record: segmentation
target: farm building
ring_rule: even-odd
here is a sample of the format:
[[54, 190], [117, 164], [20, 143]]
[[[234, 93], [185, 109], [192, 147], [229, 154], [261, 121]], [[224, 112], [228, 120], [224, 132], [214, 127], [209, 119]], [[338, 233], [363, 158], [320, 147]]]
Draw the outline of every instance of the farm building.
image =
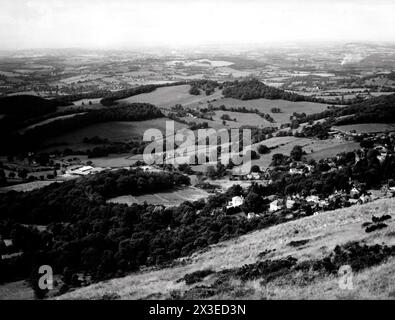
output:
[[274, 212], [282, 209], [283, 208], [283, 204], [281, 200], [277, 199], [277, 200], [272, 201], [269, 206], [269, 212]]
[[231, 201], [228, 203], [227, 208], [227, 209], [232, 208], [238, 207], [242, 205], [244, 203], [244, 199], [243, 196], [237, 196], [233, 197]]

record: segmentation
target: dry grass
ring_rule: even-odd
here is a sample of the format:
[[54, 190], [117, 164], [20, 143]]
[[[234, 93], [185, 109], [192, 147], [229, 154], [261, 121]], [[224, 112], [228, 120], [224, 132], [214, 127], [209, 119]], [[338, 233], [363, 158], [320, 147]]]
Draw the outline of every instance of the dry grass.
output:
[[[182, 293], [192, 288], [183, 282], [176, 282], [186, 274], [199, 270], [210, 269], [217, 271], [240, 267], [245, 264], [257, 262], [259, 253], [269, 249], [277, 249], [265, 256], [273, 260], [291, 255], [300, 260], [320, 258], [329, 253], [336, 245], [346, 243], [350, 241], [364, 241], [368, 243], [379, 243], [384, 242], [389, 245], [395, 245], [395, 227], [394, 218], [388, 221], [388, 228], [371, 233], [366, 233], [361, 227], [362, 223], [370, 220], [372, 214], [395, 213], [395, 199], [381, 199], [369, 204], [331, 211], [297, 220], [250, 233], [241, 237], [214, 245], [207, 250], [183, 259], [185, 263], [159, 270], [138, 272], [125, 277], [103, 282], [79, 289], [59, 297], [61, 299], [99, 299], [105, 294], [117, 294], [122, 299], [170, 298], [173, 291]], [[394, 267], [392, 261], [364, 271], [356, 275], [357, 289], [361, 283], [361, 289], [357, 292], [345, 293], [339, 289], [336, 277], [316, 278], [305, 284], [302, 277], [286, 282], [279, 280], [270, 284], [269, 290], [260, 288], [259, 282], [247, 282], [244, 288], [236, 281], [232, 290], [227, 290], [219, 295], [211, 298], [227, 298], [235, 294], [234, 289], [243, 290], [243, 295], [239, 292], [237, 298], [275, 299], [292, 298], [304, 298], [309, 299], [324, 298], [364, 297], [368, 298], [387, 297], [394, 291], [384, 284], [393, 273]], [[308, 243], [298, 248], [294, 248], [288, 245], [291, 240], [310, 239]], [[209, 284], [211, 279], [206, 279], [204, 284]], [[370, 276], [377, 271], [376, 277]], [[270, 295], [264, 294], [269, 291]]]

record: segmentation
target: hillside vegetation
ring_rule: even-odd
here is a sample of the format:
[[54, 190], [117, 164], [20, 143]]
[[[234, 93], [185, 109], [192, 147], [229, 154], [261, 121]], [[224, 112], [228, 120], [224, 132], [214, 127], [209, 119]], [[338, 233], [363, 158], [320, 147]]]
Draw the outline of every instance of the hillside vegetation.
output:
[[[209, 250], [193, 254], [180, 260], [171, 267], [155, 270], [142, 271], [125, 277], [99, 283], [67, 293], [58, 299], [100, 299], [104, 296], [120, 299], [170, 299], [181, 298], [204, 299], [330, 299], [365, 299], [394, 298], [395, 294], [391, 280], [395, 275], [395, 268], [393, 255], [395, 242], [395, 225], [393, 219], [387, 220], [387, 228], [367, 234], [361, 226], [365, 222], [370, 221], [373, 216], [395, 213], [395, 199], [382, 199], [368, 204], [331, 211], [293, 221], [250, 233], [241, 237], [210, 246]], [[339, 288], [339, 276], [336, 270], [329, 272], [319, 268], [324, 262], [351, 264], [354, 271], [352, 291]], [[255, 277], [250, 271], [256, 270]], [[386, 242], [387, 247], [380, 244]], [[258, 270], [264, 270], [263, 275]]]

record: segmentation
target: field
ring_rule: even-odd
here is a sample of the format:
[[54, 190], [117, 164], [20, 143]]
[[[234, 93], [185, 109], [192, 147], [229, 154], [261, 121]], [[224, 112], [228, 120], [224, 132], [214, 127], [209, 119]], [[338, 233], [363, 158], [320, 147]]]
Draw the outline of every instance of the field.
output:
[[[387, 221], [388, 227], [380, 231], [367, 234], [361, 226], [363, 222], [369, 221], [373, 214], [393, 213], [395, 209], [395, 199], [381, 199], [368, 204], [330, 211], [253, 232], [237, 238], [210, 246], [209, 249], [181, 259], [184, 263], [157, 270], [150, 270], [133, 273], [128, 276], [99, 283], [76, 290], [59, 297], [59, 299], [100, 299], [106, 294], [122, 299], [170, 299], [173, 293], [181, 294], [197, 285], [211, 285], [216, 279], [214, 274], [209, 276], [202, 282], [192, 285], [186, 285], [184, 281], [177, 281], [184, 276], [192, 272], [209, 268], [216, 272], [226, 269], [235, 268], [258, 261], [258, 256], [262, 251], [277, 249], [266, 255], [267, 259], [279, 259], [291, 255], [301, 261], [308, 259], [321, 258], [334, 249], [336, 245], [354, 241], [362, 241], [367, 244], [384, 243], [391, 245], [395, 245], [395, 219]], [[235, 279], [228, 279], [230, 286], [209, 299], [373, 299], [394, 298], [395, 292], [394, 280], [395, 272], [395, 258], [382, 264], [354, 274], [352, 291], [339, 289], [339, 278], [335, 276], [322, 276], [313, 273], [309, 278], [305, 273], [296, 278], [275, 280], [264, 287], [259, 280], [242, 282]], [[308, 243], [296, 249], [288, 245], [289, 242], [308, 238]], [[201, 299], [202, 297], [193, 295], [189, 298]]]
[[71, 118], [77, 115], [81, 115], [86, 113], [84, 112], [80, 112], [82, 113], [78, 113], [61, 116], [56, 117], [45, 120], [42, 121], [29, 126], [19, 131], [22, 134], [31, 129], [35, 127], [47, 124], [57, 120]]
[[333, 156], [339, 153], [347, 151], [352, 151], [359, 148], [359, 143], [340, 141], [336, 139], [321, 140], [308, 138], [299, 138], [291, 136], [287, 136], [285, 137], [274, 137], [253, 145], [251, 149], [256, 150], [260, 144], [265, 145], [270, 148], [275, 148], [268, 154], [260, 155], [260, 159], [252, 160], [252, 165], [259, 165], [263, 169], [269, 167], [270, 163], [271, 163], [273, 154], [280, 153], [285, 155], [289, 155], [293, 147], [299, 144], [307, 154], [307, 159], [313, 158], [313, 159], [317, 160]]
[[[213, 95], [207, 96], [203, 93], [197, 96], [189, 94], [190, 85], [181, 85], [179, 86], [174, 86], [159, 88], [152, 92], [134, 96], [120, 100], [130, 102], [144, 102], [151, 103], [160, 107], [166, 108], [170, 108], [177, 104], [181, 104], [185, 107], [196, 108], [200, 108], [207, 107], [208, 103], [216, 107], [224, 105], [228, 108], [235, 107], [245, 107], [248, 109], [257, 109], [262, 112], [268, 113], [273, 117], [277, 124], [290, 123], [290, 117], [294, 112], [310, 114], [321, 112], [327, 109], [327, 105], [318, 103], [306, 102], [294, 102], [283, 100], [256, 99], [244, 101], [231, 98], [223, 98], [220, 90], [217, 90]], [[235, 117], [242, 119], [239, 121], [248, 120], [246, 117], [257, 117], [253, 114], [243, 114], [243, 117], [239, 114]], [[272, 107], [280, 108], [282, 112], [273, 114], [271, 111]], [[231, 113], [225, 110], [224, 113]], [[259, 126], [260, 121], [256, 120]], [[221, 115], [222, 111], [217, 114]]]
[[34, 293], [30, 286], [28, 285], [26, 281], [22, 280], [21, 281], [17, 281], [5, 284], [0, 285], [0, 300], [33, 300], [34, 298]]
[[[210, 103], [216, 107], [223, 105], [227, 108], [236, 107], [245, 107], [248, 109], [257, 109], [262, 112], [270, 114], [276, 122], [276, 124], [290, 123], [290, 117], [294, 112], [301, 113], [312, 114], [321, 112], [327, 109], [327, 105], [318, 103], [306, 102], [294, 102], [283, 100], [271, 100], [262, 98], [258, 99], [248, 100], [244, 101], [231, 98], [224, 98]], [[271, 110], [273, 107], [281, 109], [282, 113], [272, 113]]]
[[207, 198], [209, 194], [204, 190], [193, 187], [187, 187], [180, 189], [176, 190], [167, 192], [163, 192], [152, 194], [147, 194], [139, 196], [135, 196], [129, 195], [121, 196], [114, 198], [108, 200], [108, 202], [115, 203], [119, 203], [126, 204], [130, 205], [134, 203], [143, 204], [145, 201], [149, 204], [157, 205], [172, 206], [177, 206], [186, 201], [195, 201], [203, 198]]
[[308, 154], [306, 157], [309, 161], [309, 159], [313, 159], [317, 161], [321, 159], [325, 159], [326, 158], [335, 156], [337, 154], [344, 152], [351, 152], [357, 149], [361, 149], [359, 143], [353, 142], [345, 142], [343, 143], [338, 143], [332, 146], [330, 146], [326, 148], [321, 149], [317, 149], [312, 153]]
[[254, 113], [245, 113], [226, 111], [218, 110], [220, 111], [215, 111], [215, 115], [213, 116], [213, 120], [221, 124], [222, 122], [221, 116], [225, 114], [229, 116], [232, 120], [235, 119], [238, 121], [226, 121], [227, 127], [236, 128], [243, 126], [254, 126], [262, 128], [263, 127], [267, 127], [276, 126], [276, 123], [271, 123], [260, 116]]
[[[165, 135], [166, 121], [172, 121], [166, 117], [156, 119], [141, 121], [119, 121], [100, 123], [92, 125], [64, 134], [55, 137], [49, 138], [46, 142], [47, 145], [54, 144], [68, 144], [61, 147], [68, 148], [83, 149], [92, 148], [92, 145], [88, 145], [83, 143], [84, 136], [90, 138], [96, 136], [107, 139], [111, 141], [123, 142], [141, 138], [146, 130], [153, 128], [161, 130], [164, 136]], [[186, 127], [185, 125], [177, 122], [174, 122], [175, 131]]]
[[64, 181], [50, 180], [51, 181], [45, 180], [47, 181], [36, 181], [25, 183], [15, 185], [11, 186], [5, 187], [0, 188], [0, 193], [4, 192], [13, 191], [22, 192], [26, 192], [41, 188], [56, 182], [62, 182]]
[[207, 100], [218, 99], [223, 94], [219, 91], [217, 91], [213, 94], [207, 97], [203, 92], [199, 95], [193, 95], [189, 94], [190, 85], [180, 85], [178, 86], [174, 86], [164, 87], [158, 88], [152, 92], [148, 93], [145, 93], [119, 100], [119, 101], [149, 103], [153, 104], [160, 107], [166, 108], [170, 108], [176, 105], [176, 104], [180, 104], [186, 107], [199, 104], [199, 102], [207, 102]]
[[333, 129], [343, 130], [341, 131], [349, 132], [353, 130], [357, 133], [376, 133], [390, 131], [395, 131], [395, 124], [375, 123], [368, 123], [366, 124], [356, 124], [337, 126], [333, 126]]
[[85, 105], [84, 106], [88, 105], [89, 107], [89, 102], [93, 103], [91, 104], [96, 104], [100, 103], [101, 98], [93, 98], [91, 99], [83, 99], [75, 101], [73, 101], [73, 104], [77, 106], [81, 106]]

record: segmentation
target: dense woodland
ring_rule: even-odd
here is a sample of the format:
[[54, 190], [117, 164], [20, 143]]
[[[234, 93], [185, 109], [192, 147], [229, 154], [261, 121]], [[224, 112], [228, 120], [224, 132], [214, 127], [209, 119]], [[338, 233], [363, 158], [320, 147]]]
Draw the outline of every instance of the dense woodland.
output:
[[[327, 118], [334, 124], [341, 125], [363, 123], [395, 123], [395, 94], [394, 94], [371, 98], [365, 101], [342, 107], [331, 107], [324, 111], [319, 113], [309, 115], [303, 114], [295, 115], [298, 119], [300, 123], [312, 121]], [[337, 119], [340, 117], [344, 117], [345, 118]]]
[[256, 79], [249, 79], [247, 80], [237, 81], [231, 82], [225, 82], [223, 85], [224, 88], [222, 92], [225, 97], [228, 97], [243, 100], [257, 99], [261, 98], [270, 99], [280, 99], [297, 102], [298, 101], [325, 102], [323, 99], [318, 99], [311, 97], [304, 96], [289, 92], [274, 87], [268, 86], [264, 84], [260, 81]]

